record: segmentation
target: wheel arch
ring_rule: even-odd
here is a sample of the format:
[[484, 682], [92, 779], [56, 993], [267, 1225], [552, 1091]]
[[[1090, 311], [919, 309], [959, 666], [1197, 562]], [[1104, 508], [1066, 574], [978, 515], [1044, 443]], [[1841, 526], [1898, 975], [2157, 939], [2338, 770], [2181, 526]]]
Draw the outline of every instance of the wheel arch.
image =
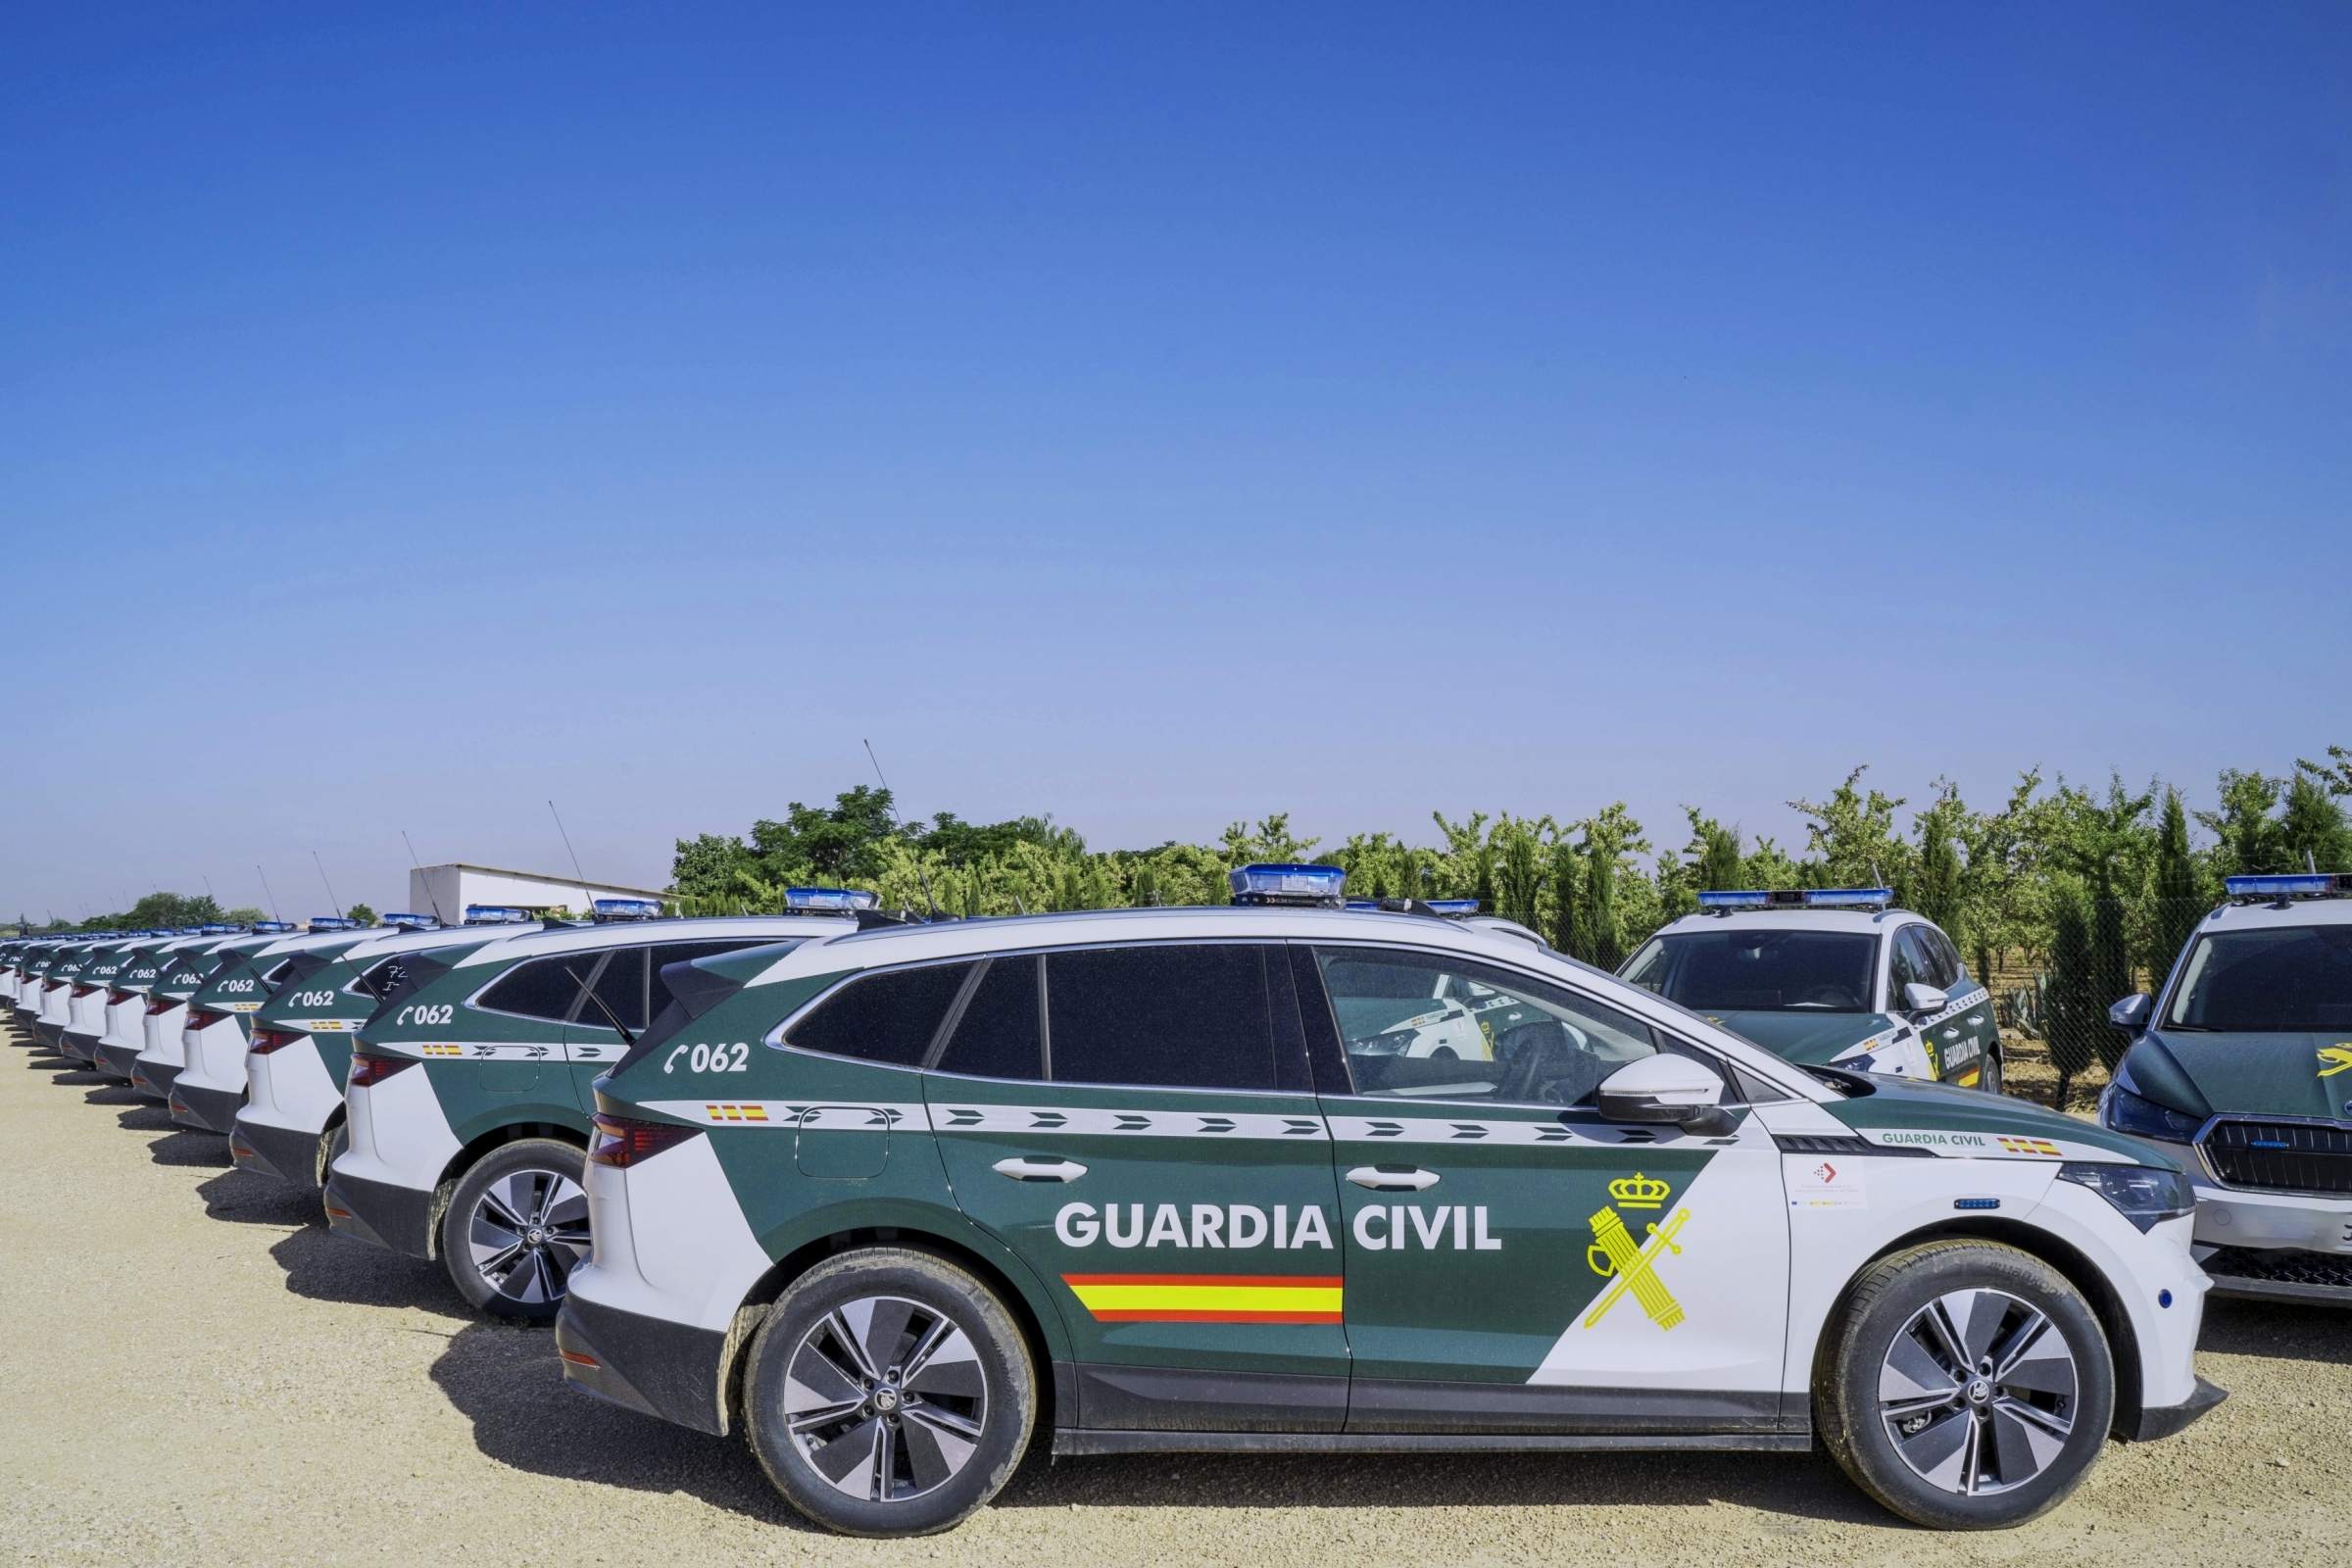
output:
[[1818, 1384], [1856, 1287], [1870, 1268], [1889, 1255], [1939, 1241], [1983, 1241], [2010, 1247], [2053, 1268], [2085, 1298], [2108, 1340], [2115, 1383], [2115, 1402], [2109, 1433], [2126, 1441], [2138, 1427], [2143, 1401], [2141, 1355], [2137, 1332], [2111, 1282], [2082, 1252], [2052, 1233], [2015, 1220], [1985, 1215], [1961, 1218], [1919, 1229], [1887, 1243], [1858, 1265], [1823, 1320], [1814, 1348], [1809, 1390]]
[[524, 1121], [504, 1124], [479, 1134], [460, 1149], [445, 1164], [435, 1186], [427, 1221], [428, 1255], [436, 1260], [441, 1257], [440, 1232], [456, 1188], [472, 1166], [496, 1149], [516, 1142], [539, 1137], [562, 1142], [585, 1152], [589, 1142], [584, 1134], [561, 1123], [542, 1121]]

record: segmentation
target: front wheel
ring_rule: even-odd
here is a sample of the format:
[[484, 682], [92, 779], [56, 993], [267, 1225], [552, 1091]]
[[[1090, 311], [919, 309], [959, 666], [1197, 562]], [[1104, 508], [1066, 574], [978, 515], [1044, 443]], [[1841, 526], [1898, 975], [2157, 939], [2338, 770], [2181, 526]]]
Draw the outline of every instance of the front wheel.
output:
[[1026, 1448], [1037, 1411], [1036, 1378], [1027, 1345], [1007, 1309], [985, 1284], [942, 1258], [906, 1250], [874, 1248], [838, 1254], [800, 1277], [771, 1307], [752, 1346], [745, 1387], [749, 1439], [771, 1480], [797, 1509], [823, 1527], [854, 1536], [890, 1539], [951, 1529], [981, 1507], [1004, 1486]]
[[1882, 1259], [1865, 1272], [1848, 1298], [1835, 1341], [1817, 1371], [1814, 1403], [1823, 1444], [1857, 1486], [1893, 1512], [1932, 1529], [2012, 1528], [2051, 1509], [2075, 1489], [2104, 1443], [2113, 1413], [2115, 1373], [2104, 1333], [2089, 1305], [2064, 1277], [2032, 1255], [1991, 1242], [1931, 1243]]
[[1984, 1060], [1977, 1086], [1982, 1091], [1995, 1095], [2005, 1094], [2002, 1059], [1998, 1053], [1988, 1052]]
[[529, 1322], [551, 1322], [561, 1309], [570, 1272], [590, 1251], [590, 1232], [584, 1182], [584, 1153], [579, 1148], [552, 1139], [522, 1139], [497, 1147], [473, 1165], [458, 1183], [441, 1223], [439, 1242], [445, 1265], [461, 1293], [477, 1308], [497, 1317]]

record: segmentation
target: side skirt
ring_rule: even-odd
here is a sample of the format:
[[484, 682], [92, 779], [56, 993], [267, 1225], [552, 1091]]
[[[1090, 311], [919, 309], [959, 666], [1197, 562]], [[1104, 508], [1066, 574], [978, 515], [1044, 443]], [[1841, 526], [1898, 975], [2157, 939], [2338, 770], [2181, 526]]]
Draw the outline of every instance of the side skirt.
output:
[[1164, 1452], [1333, 1452], [1398, 1453], [1438, 1451], [1607, 1451], [1630, 1452], [1712, 1451], [1805, 1452], [1814, 1446], [1810, 1433], [1650, 1434], [1474, 1434], [1219, 1433], [1177, 1431], [1100, 1431], [1056, 1427], [1053, 1435], [1052, 1454], [1056, 1457]]

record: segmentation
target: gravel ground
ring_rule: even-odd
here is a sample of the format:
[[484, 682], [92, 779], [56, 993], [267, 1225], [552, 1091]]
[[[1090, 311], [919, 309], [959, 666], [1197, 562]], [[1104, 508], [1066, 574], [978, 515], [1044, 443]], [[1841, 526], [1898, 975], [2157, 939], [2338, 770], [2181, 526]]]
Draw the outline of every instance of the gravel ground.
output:
[[598, 1405], [563, 1386], [549, 1334], [475, 1321], [437, 1267], [328, 1235], [315, 1200], [230, 1167], [222, 1139], [173, 1129], [160, 1109], [44, 1054], [0, 1050], [0, 1136], [19, 1156], [0, 1171], [0, 1207], [12, 1262], [0, 1286], [0, 1557], [29, 1563], [2293, 1563], [2352, 1560], [2352, 1313], [2216, 1301], [2207, 1316], [2199, 1368], [2234, 1397], [2183, 1437], [2147, 1446], [2111, 1446], [2083, 1489], [2054, 1515], [2006, 1535], [1952, 1537], [1916, 1530], [1876, 1509], [1821, 1455], [1102, 1458], [1031, 1463], [991, 1508], [953, 1535], [910, 1543], [853, 1543], [814, 1532], [782, 1504], [743, 1446]]

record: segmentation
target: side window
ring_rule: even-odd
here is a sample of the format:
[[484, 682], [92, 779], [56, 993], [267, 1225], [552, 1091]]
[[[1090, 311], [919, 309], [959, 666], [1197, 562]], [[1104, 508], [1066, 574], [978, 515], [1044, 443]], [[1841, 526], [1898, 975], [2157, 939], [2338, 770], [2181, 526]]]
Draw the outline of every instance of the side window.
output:
[[1958, 985], [1965, 973], [1965, 965], [1956, 947], [1946, 933], [1937, 928], [1926, 927], [1921, 929], [1936, 959], [1938, 978], [1935, 983], [1939, 987], [1949, 990]]
[[609, 1009], [632, 1034], [645, 1029], [646, 969], [647, 948], [615, 950], [607, 956], [603, 970], [594, 979], [594, 994], [604, 1007], [586, 1006], [577, 1014], [577, 1022], [594, 1027], [611, 1027], [604, 1009]]
[[649, 1019], [658, 1018], [673, 998], [661, 973], [666, 965], [694, 960], [756, 946], [771, 945], [769, 939], [733, 939], [665, 944], [653, 948], [650, 962], [650, 996], [647, 1015]]
[[[556, 1022], [565, 1019], [580, 995], [580, 980], [588, 979], [596, 955], [570, 954], [529, 960], [509, 971], [478, 997], [475, 1005], [491, 1010]], [[577, 980], [566, 969], [576, 972]]]
[[992, 959], [955, 1027], [935, 1070], [973, 1077], [1033, 1081], [1044, 1078], [1039, 961], [1034, 956]]
[[1658, 1047], [1648, 1026], [1627, 1014], [1555, 986], [1437, 955], [1365, 948], [1319, 948], [1315, 950], [1357, 1095], [1436, 1098], [1566, 1105], [1589, 1103], [1600, 1081], [1625, 1062], [1656, 1054]]
[[790, 1028], [783, 1040], [796, 1049], [900, 1066], [919, 1066], [974, 964], [968, 961], [887, 971], [853, 980], [835, 991]]
[[1915, 924], [1902, 927], [1896, 935], [1891, 956], [1888, 1005], [1890, 1009], [1900, 1009], [1904, 1004], [1904, 985], [1913, 982], [1940, 988], [1937, 972], [1939, 966], [1926, 938], [1927, 927]]
[[1271, 1092], [1276, 1080], [1262, 948], [1249, 945], [1173, 944], [1057, 953], [1048, 956], [1047, 1063], [1054, 1081]]

